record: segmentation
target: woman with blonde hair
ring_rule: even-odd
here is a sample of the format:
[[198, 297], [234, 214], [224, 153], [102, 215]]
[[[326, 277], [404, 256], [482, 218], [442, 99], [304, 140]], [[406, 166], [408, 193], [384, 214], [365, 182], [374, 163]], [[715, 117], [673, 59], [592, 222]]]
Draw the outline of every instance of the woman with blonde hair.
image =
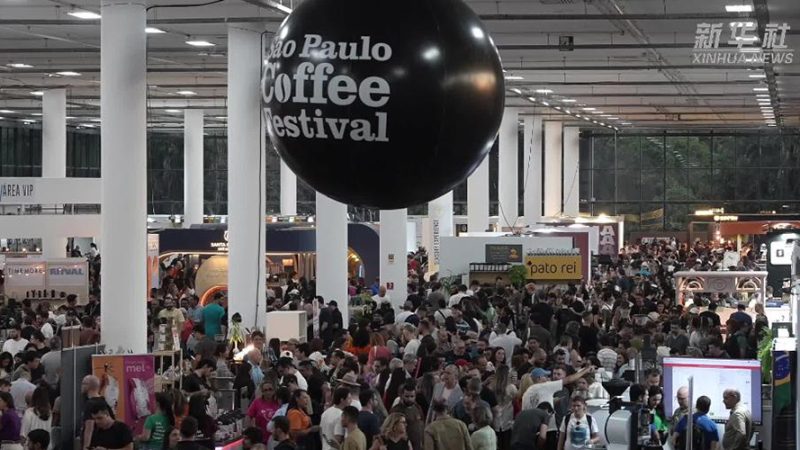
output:
[[407, 435], [407, 420], [405, 415], [400, 413], [390, 413], [382, 425], [380, 435], [375, 437], [373, 444], [370, 450], [413, 450]]

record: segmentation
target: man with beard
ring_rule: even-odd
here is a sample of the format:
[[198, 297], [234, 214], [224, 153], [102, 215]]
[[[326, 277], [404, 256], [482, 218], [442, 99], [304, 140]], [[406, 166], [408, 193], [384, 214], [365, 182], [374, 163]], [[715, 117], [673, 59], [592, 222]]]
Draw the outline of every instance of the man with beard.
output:
[[405, 415], [407, 423], [407, 432], [408, 438], [414, 450], [422, 450], [423, 446], [423, 438], [425, 427], [425, 416], [421, 408], [416, 401], [416, 386], [414, 380], [406, 380], [402, 390], [401, 402], [391, 409], [390, 413], [400, 413]]

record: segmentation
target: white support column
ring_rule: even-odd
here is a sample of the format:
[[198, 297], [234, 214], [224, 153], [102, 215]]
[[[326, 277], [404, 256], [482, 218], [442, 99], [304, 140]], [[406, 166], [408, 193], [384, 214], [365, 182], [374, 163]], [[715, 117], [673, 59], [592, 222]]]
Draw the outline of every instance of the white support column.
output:
[[297, 215], [297, 179], [296, 175], [281, 158], [280, 165], [280, 214], [283, 216], [293, 216]]
[[467, 191], [468, 232], [485, 232], [489, 226], [489, 157], [487, 156], [473, 173], [468, 177]]
[[543, 174], [542, 169], [542, 117], [537, 117], [529, 116], [524, 119], [524, 127], [523, 131], [524, 141], [524, 165], [525, 169], [524, 178], [523, 200], [525, 217], [525, 223], [529, 226], [534, 226], [541, 220], [542, 214], [542, 178]]
[[[65, 258], [67, 256], [66, 247], [68, 242], [67, 238], [52, 236], [42, 236], [42, 256], [47, 259]], [[85, 252], [88, 251], [88, 247], [80, 249]]]
[[562, 122], [548, 121], [545, 124], [544, 172], [543, 170], [544, 182], [544, 212], [545, 216], [554, 216], [559, 215], [562, 211]]
[[579, 127], [565, 127], [563, 134], [563, 211], [567, 216], [577, 217], [579, 212]]
[[204, 215], [204, 178], [203, 174], [204, 168], [204, 110], [192, 109], [186, 109], [184, 115], [184, 227], [188, 228], [194, 224], [202, 224]]
[[238, 312], [242, 317], [242, 324], [248, 328], [263, 327], [266, 308], [264, 223], [265, 209], [261, 182], [264, 163], [264, 150], [261, 145], [260, 98], [257, 94], [259, 90], [261, 61], [261, 30], [240, 24], [230, 24], [228, 30], [228, 228], [229, 232], [228, 317]]
[[[66, 142], [66, 89], [61, 89], [45, 90], [42, 100], [42, 178], [66, 178], [66, 159], [67, 155]], [[41, 236], [42, 242], [42, 255], [46, 258], [64, 258], [66, 254], [67, 238], [55, 235]], [[57, 234], [57, 230], [52, 230]]]
[[502, 227], [514, 227], [518, 216], [518, 109], [506, 107], [504, 112], [499, 133], [498, 178], [498, 200], [499, 204], [498, 211], [499, 220]]
[[396, 210], [380, 210], [380, 282], [387, 287], [387, 292], [391, 300], [392, 306], [397, 310], [402, 308], [407, 297], [408, 276], [406, 255], [407, 237], [407, 210], [403, 209]]
[[55, 89], [44, 91], [42, 102], [42, 178], [62, 178], [66, 177], [66, 95], [66, 89]]
[[337, 302], [338, 308], [342, 314], [344, 327], [347, 328], [349, 323], [348, 268], [347, 206], [318, 192], [316, 192], [316, 293], [324, 298], [325, 303], [333, 300]]
[[429, 271], [438, 271], [440, 259], [440, 237], [454, 236], [453, 192], [450, 191], [440, 197], [429, 202], [428, 209], [428, 215], [430, 219], [430, 224], [431, 248], [427, 248], [429, 260]]
[[101, 275], [103, 289], [101, 321], [102, 342], [108, 351], [129, 351], [135, 353], [147, 353], [146, 326], [146, 301], [147, 297], [146, 272], [147, 220], [146, 209], [146, 65], [145, 4], [112, 1], [101, 6], [101, 100], [102, 238], [103, 269]]

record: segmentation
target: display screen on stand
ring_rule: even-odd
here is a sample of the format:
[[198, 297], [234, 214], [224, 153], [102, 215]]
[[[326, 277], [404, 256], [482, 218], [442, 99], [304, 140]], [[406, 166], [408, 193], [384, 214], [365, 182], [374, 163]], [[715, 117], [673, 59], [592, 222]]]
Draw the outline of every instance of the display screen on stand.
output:
[[723, 402], [723, 392], [728, 389], [735, 389], [740, 392], [742, 404], [751, 412], [754, 423], [760, 424], [762, 420], [761, 365], [758, 360], [716, 359], [667, 357], [663, 359], [664, 379], [664, 401], [665, 411], [673, 412], [678, 407], [676, 397], [678, 389], [688, 385], [690, 376], [694, 378], [693, 398], [692, 403], [701, 395], [708, 396], [711, 400], [711, 407], [708, 416], [716, 423], [726, 423], [730, 413], [726, 408]]

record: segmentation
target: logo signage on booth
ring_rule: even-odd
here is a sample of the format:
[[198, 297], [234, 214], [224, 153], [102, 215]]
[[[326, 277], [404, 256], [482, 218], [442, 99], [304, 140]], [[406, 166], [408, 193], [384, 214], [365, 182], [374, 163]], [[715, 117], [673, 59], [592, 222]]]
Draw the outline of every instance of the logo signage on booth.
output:
[[517, 245], [501, 244], [486, 244], [485, 249], [485, 263], [522, 263], [523, 251], [523, 247], [521, 244]]
[[271, 142], [287, 165], [312, 188], [340, 202], [384, 209], [396, 209], [426, 202], [445, 194], [475, 170], [491, 149], [501, 121], [504, 104], [504, 79], [497, 49], [477, 16], [460, 0], [389, 0], [378, 2], [366, 0], [305, 0], [285, 19], [266, 51], [261, 84], [263, 111]]
[[581, 259], [580, 255], [528, 255], [525, 259], [525, 265], [528, 269], [528, 278], [532, 280], [577, 280], [582, 278], [582, 274]]

